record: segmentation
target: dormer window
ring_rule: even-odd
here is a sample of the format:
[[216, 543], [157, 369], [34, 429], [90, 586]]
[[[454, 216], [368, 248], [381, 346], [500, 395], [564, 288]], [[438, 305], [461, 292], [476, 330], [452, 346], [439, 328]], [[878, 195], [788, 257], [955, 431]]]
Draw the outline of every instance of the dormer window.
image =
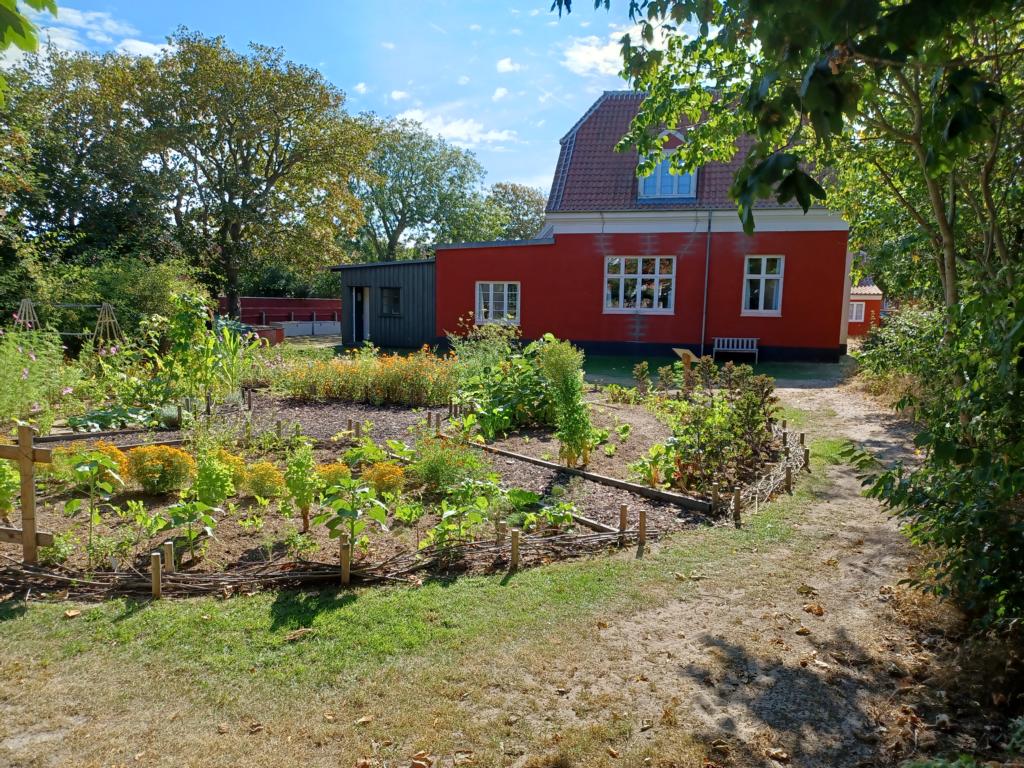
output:
[[638, 198], [643, 199], [694, 199], [696, 195], [696, 172], [682, 173], [672, 173], [670, 157], [666, 156], [655, 168], [650, 175], [638, 179]]

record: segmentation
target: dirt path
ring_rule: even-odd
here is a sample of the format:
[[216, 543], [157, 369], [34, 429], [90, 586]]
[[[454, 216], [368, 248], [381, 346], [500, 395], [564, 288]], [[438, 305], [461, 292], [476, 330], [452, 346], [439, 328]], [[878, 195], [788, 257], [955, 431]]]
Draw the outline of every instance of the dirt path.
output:
[[[831, 467], [829, 490], [798, 520], [799, 535], [762, 553], [740, 555], [721, 572], [702, 574], [693, 596], [600, 627], [598, 643], [552, 667], [534, 671], [559, 686], [539, 708], [549, 713], [537, 728], [569, 729], [605, 710], [620, 711], [631, 726], [621, 748], [609, 746], [608, 757], [642, 755], [642, 765], [692, 765], [671, 726], [681, 726], [712, 752], [706, 766], [792, 765], [804, 768], [885, 764], [879, 754], [898, 755], [908, 750], [902, 739], [916, 736], [886, 727], [905, 677], [924, 673], [927, 654], [891, 606], [893, 585], [904, 576], [912, 554], [906, 541], [876, 503], [861, 496], [859, 483], [848, 466]], [[784, 404], [811, 411], [810, 437], [849, 437], [872, 446], [890, 458], [906, 454], [908, 430], [851, 386], [806, 386], [779, 390]], [[899, 649], [914, 649], [917, 653], [902, 657]], [[517, 765], [534, 766], [526, 756]]]

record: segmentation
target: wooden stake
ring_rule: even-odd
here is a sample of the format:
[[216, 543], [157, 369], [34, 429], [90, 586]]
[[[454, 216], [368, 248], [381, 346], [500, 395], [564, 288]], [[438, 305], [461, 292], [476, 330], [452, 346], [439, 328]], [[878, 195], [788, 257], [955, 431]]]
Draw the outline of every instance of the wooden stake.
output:
[[353, 421], [350, 417], [347, 421], [347, 431], [351, 433], [353, 430]]
[[783, 418], [782, 423], [782, 429], [785, 433], [788, 427], [788, 420]]
[[520, 537], [521, 533], [519, 529], [513, 528], [511, 531], [511, 549], [509, 566], [511, 571], [518, 570], [520, 559]]
[[788, 432], [784, 430], [782, 433], [782, 444], [784, 447], [788, 445]]
[[452, 400], [450, 398], [448, 405], [448, 415], [450, 419], [454, 414], [454, 404]]
[[806, 433], [803, 432], [799, 433], [799, 444], [802, 446], [806, 445], [805, 444], [805, 434]]
[[804, 469], [809, 473], [811, 472], [810, 463], [810, 452], [809, 448], [804, 448]]
[[208, 392], [205, 397], [205, 415], [210, 416], [212, 413], [212, 397]]
[[151, 553], [151, 574], [152, 596], [154, 600], [160, 599], [162, 594], [161, 571], [161, 555], [159, 551], [155, 551]]
[[496, 524], [496, 546], [501, 547], [503, 546], [507, 528], [507, 523], [501, 521]]
[[347, 533], [343, 533], [339, 540], [340, 551], [339, 551], [341, 567], [341, 581], [342, 585], [348, 585], [350, 581], [351, 550], [349, 536]]
[[642, 551], [646, 543], [646, 511], [642, 506], [638, 513], [638, 550]]
[[252, 403], [253, 391], [251, 387], [246, 390], [247, 394], [246, 396], [247, 400], [247, 409], [251, 412], [253, 407]]
[[167, 540], [162, 546], [164, 564], [166, 569], [167, 573], [175, 573], [176, 567], [174, 549], [174, 545], [172, 540]]
[[31, 426], [21, 424], [18, 428], [18, 446], [20, 455], [18, 460], [20, 472], [20, 492], [22, 515], [22, 534], [23, 556], [24, 562], [28, 564], [34, 564], [38, 562], [36, 531], [36, 508], [34, 471], [34, 451], [33, 444], [34, 432]]
[[280, 439], [283, 435], [283, 424], [282, 420], [278, 419], [275, 426], [276, 432], [276, 436]]
[[625, 533], [628, 523], [628, 509], [627, 505], [621, 505], [619, 512], [619, 545], [620, 547], [625, 545]]
[[355, 430], [355, 436], [358, 440], [361, 436], [361, 428], [362, 426], [360, 422], [356, 422], [355, 425], [354, 432]]
[[792, 468], [787, 462], [785, 469], [785, 489], [787, 493], [791, 495], [793, 491]]
[[738, 529], [741, 528], [741, 494], [740, 489], [734, 489], [732, 509], [734, 526]]
[[712, 512], [719, 505], [720, 501], [720, 488], [719, 483], [715, 482], [712, 485]]
[[177, 421], [177, 425], [180, 430], [183, 426], [183, 410], [181, 405], [179, 404], [176, 408]]

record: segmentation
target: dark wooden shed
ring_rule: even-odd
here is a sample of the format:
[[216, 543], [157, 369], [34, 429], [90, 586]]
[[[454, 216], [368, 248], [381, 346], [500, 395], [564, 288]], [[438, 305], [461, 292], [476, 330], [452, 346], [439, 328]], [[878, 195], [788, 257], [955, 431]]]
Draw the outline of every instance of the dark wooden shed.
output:
[[412, 348], [437, 342], [435, 331], [435, 264], [433, 259], [377, 262], [340, 265], [332, 268], [340, 277], [342, 306], [342, 337], [345, 345], [358, 345], [370, 341], [380, 347]]

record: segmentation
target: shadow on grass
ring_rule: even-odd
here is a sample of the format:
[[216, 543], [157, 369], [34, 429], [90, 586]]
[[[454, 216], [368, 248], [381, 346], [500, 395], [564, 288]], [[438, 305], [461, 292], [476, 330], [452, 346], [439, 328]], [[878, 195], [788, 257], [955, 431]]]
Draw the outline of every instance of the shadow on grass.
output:
[[28, 608], [26, 600], [13, 597], [0, 601], [0, 622], [16, 619], [26, 614]]
[[358, 599], [358, 593], [351, 590], [329, 589], [322, 589], [318, 591], [302, 591], [284, 590], [278, 591], [270, 608], [271, 630], [309, 628], [320, 614], [332, 612], [354, 604]]

